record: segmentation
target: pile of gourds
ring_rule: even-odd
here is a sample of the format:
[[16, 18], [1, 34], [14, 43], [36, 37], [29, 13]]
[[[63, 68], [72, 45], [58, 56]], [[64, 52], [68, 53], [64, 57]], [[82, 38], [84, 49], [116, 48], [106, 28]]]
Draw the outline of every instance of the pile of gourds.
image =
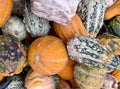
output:
[[59, 0], [0, 0], [0, 89], [62, 89], [72, 89], [76, 88], [81, 89], [119, 89], [120, 79], [120, 30], [120, 0]]

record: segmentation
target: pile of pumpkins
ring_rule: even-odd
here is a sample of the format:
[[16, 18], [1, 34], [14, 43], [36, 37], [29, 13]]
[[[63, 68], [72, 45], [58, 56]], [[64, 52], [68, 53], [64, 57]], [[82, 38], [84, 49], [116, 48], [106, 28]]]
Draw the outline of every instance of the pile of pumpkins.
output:
[[[0, 89], [61, 89], [72, 89], [76, 88], [81, 89], [118, 89], [120, 81], [120, 30], [120, 0], [76, 0], [73, 2], [78, 3], [76, 11], [69, 21], [67, 16], [62, 20], [62, 17], [58, 16], [59, 21], [68, 21], [67, 25], [66, 23], [58, 22], [54, 19], [52, 20], [53, 17], [46, 15], [46, 18], [40, 17], [42, 14], [42, 9], [37, 8], [43, 0], [0, 0]], [[53, 4], [58, 3], [57, 0], [51, 0]], [[46, 5], [47, 10], [49, 6]], [[36, 14], [41, 12], [41, 14]], [[45, 12], [43, 13], [50, 14]], [[71, 13], [69, 12], [64, 14]]]

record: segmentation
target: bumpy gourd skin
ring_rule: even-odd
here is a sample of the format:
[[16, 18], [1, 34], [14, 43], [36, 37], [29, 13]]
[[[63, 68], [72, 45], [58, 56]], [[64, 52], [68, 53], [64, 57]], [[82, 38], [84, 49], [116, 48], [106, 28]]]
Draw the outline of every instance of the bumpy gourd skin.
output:
[[13, 5], [13, 0], [0, 0], [0, 27], [3, 27], [7, 21], [10, 17], [12, 11]]
[[27, 63], [26, 58], [26, 50], [25, 46], [22, 45], [18, 39], [8, 35], [1, 35], [0, 38], [0, 71], [3, 75], [4, 76], [12, 76], [12, 75], [20, 73], [24, 67], [25, 67]]
[[90, 34], [90, 36], [96, 37], [98, 33], [99, 32], [101, 27], [102, 27], [104, 19], [104, 13], [107, 7], [105, 1], [103, 0], [81, 0], [78, 7], [77, 12], [77, 13], [81, 18], [83, 22], [83, 23], [87, 30]]
[[67, 47], [68, 51], [68, 53], [72, 59], [78, 61], [76, 62], [82, 63], [88, 66], [95, 66], [99, 68], [103, 68], [107, 70], [109, 72], [115, 69], [120, 69], [119, 66], [120, 62], [120, 58], [112, 53], [112, 52], [107, 49], [104, 45], [100, 44], [99, 40], [96, 39], [92, 37], [86, 36], [75, 35], [68, 43]]
[[102, 87], [104, 80], [103, 81], [104, 75], [106, 72], [104, 69], [102, 69], [96, 67], [92, 67], [94, 66], [89, 67], [83, 64], [79, 63], [76, 65], [75, 64], [74, 71], [74, 77], [79, 86], [80, 89], [100, 89]]
[[32, 13], [31, 9], [30, 8], [30, 3], [26, 1], [25, 6], [24, 12], [25, 12], [23, 21], [25, 25], [26, 29], [28, 32], [29, 33], [30, 33], [32, 37], [42, 36], [47, 35], [50, 29], [51, 28], [48, 20], [44, 18], [41, 18]]

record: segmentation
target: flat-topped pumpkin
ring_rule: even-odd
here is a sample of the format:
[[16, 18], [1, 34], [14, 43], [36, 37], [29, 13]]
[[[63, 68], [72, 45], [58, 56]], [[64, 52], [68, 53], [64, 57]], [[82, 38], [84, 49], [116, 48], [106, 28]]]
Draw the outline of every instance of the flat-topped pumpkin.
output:
[[28, 52], [28, 59], [29, 63], [33, 70], [44, 75], [52, 75], [57, 73], [61, 71], [65, 66], [67, 64], [68, 58], [67, 52], [65, 46], [62, 41], [63, 40], [61, 40], [58, 38], [57, 37], [48, 35], [49, 36], [45, 36], [38, 38], [34, 41], [33, 42], [30, 46]]

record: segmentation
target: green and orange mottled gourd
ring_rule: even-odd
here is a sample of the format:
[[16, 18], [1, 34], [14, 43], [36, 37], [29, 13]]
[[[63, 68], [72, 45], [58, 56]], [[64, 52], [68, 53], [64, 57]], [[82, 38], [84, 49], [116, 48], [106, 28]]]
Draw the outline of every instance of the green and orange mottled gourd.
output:
[[26, 65], [27, 63], [26, 57], [27, 55], [26, 51], [26, 47], [23, 45], [21, 43], [18, 39], [8, 35], [0, 35], [0, 74], [1, 72], [3, 76], [11, 76], [15, 74], [19, 74]]
[[106, 34], [108, 33], [101, 35], [100, 39], [99, 37], [101, 43], [107, 47], [105, 48], [107, 48], [113, 53], [116, 55], [120, 55], [120, 38], [118, 38], [118, 37], [111, 34]]
[[55, 22], [53, 24], [55, 32], [64, 42], [65, 44], [68, 40], [68, 39], [72, 38], [75, 34], [86, 35], [88, 35], [88, 33], [83, 24], [82, 21], [78, 15], [77, 14], [73, 17], [72, 18], [68, 24], [67, 25], [63, 25]]
[[7, 21], [10, 17], [12, 11], [13, 5], [13, 0], [0, 0], [0, 27], [3, 27]]
[[36, 40], [32, 42], [33, 43], [29, 46], [28, 55], [28, 61], [32, 69], [36, 72], [40, 73], [44, 75], [51, 75], [56, 74], [62, 70], [66, 65], [68, 61], [68, 58], [67, 51], [64, 44], [61, 39], [58, 38], [54, 36], [48, 35], [49, 36], [45, 36], [37, 38]]

